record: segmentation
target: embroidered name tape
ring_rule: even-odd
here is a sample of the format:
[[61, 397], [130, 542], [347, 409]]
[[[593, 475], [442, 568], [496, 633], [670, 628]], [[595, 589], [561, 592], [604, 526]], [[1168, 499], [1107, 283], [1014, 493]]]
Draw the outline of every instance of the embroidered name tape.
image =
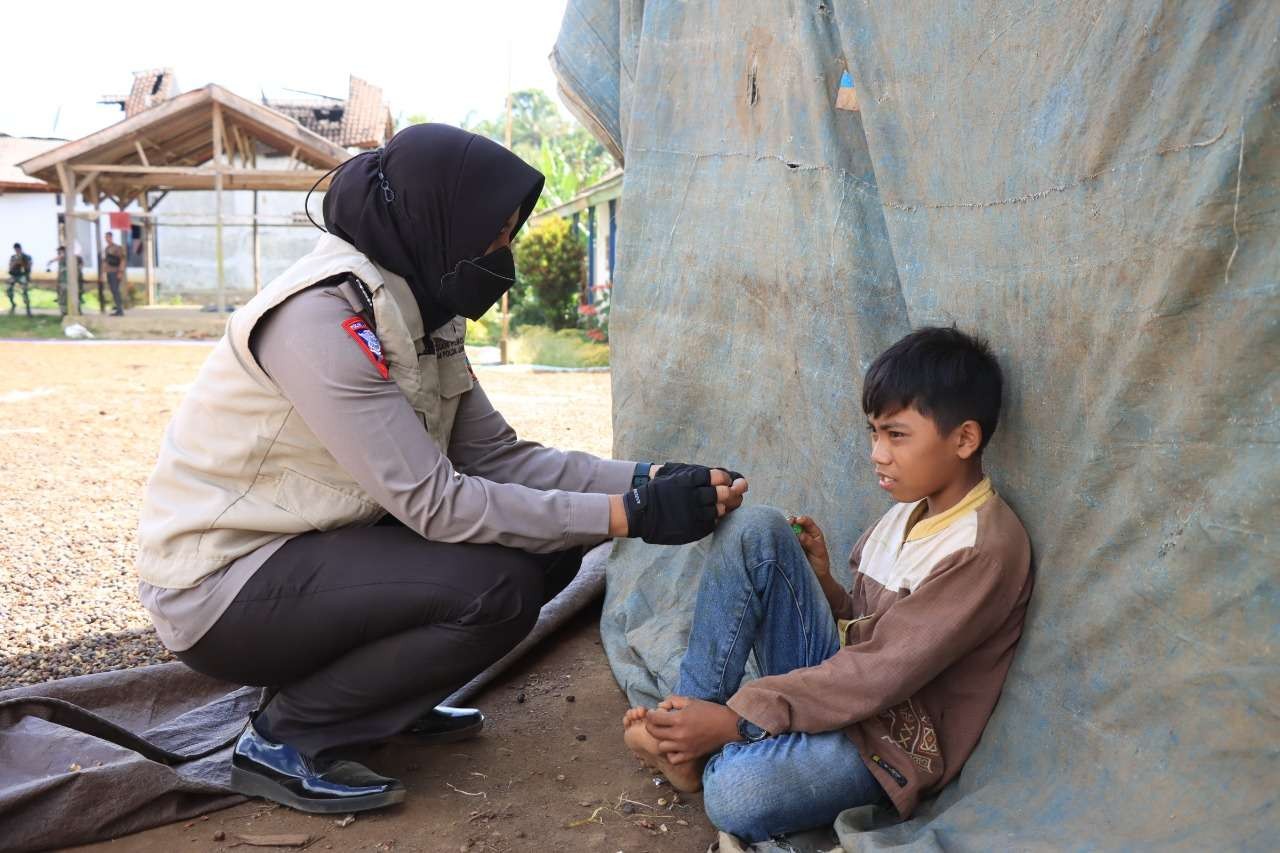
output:
[[357, 316], [353, 316], [344, 321], [342, 325], [349, 335], [353, 338], [376, 368], [383, 379], [389, 379], [389, 368], [380, 341], [375, 333], [363, 318]]

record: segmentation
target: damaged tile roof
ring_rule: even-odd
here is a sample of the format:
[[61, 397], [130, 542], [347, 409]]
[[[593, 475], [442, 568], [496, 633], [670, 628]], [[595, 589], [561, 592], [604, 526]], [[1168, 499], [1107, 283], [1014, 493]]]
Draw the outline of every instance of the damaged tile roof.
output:
[[126, 118], [130, 117], [162, 102], [178, 93], [176, 78], [172, 68], [162, 68], [135, 73], [131, 90], [125, 101], [124, 107]]
[[350, 76], [348, 99], [344, 102], [336, 98], [317, 98], [291, 101], [263, 99], [264, 104], [290, 117], [309, 130], [340, 146], [369, 149], [380, 146], [394, 132], [394, 121], [381, 89], [360, 78]]

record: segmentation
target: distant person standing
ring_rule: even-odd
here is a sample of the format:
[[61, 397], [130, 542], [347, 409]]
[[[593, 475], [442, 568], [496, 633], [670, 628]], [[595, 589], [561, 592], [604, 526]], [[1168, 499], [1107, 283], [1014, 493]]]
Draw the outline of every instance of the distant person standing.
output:
[[27, 317], [32, 316], [29, 293], [30, 275], [32, 267], [32, 257], [24, 252], [20, 243], [16, 243], [12, 245], [14, 251], [9, 260], [9, 276], [7, 290], [7, 295], [11, 305], [9, 315], [16, 314], [15, 286], [20, 286], [25, 305]]
[[[105, 235], [105, 247], [103, 251], [104, 263], [108, 283], [114, 304], [113, 316], [123, 316], [123, 301], [121, 293], [121, 288], [126, 270], [126, 252], [124, 247], [114, 242], [114, 234], [108, 230]], [[101, 301], [101, 289], [99, 292]]]
[[[65, 247], [59, 245], [55, 258], [45, 262], [45, 270], [48, 271], [51, 264], [57, 262], [57, 299], [60, 312], [63, 316], [68, 315], [67, 268], [67, 259]], [[85, 291], [84, 268], [83, 259], [77, 254], [78, 286], [78, 304], [82, 310]]]

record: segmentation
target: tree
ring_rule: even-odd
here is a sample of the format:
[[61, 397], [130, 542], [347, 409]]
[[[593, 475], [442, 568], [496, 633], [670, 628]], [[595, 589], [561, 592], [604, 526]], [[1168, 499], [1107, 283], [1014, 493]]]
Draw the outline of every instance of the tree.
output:
[[431, 120], [425, 113], [414, 113], [410, 114], [406, 117], [402, 112], [396, 119], [396, 132], [412, 125], [427, 123]]
[[[538, 204], [538, 211], [570, 200], [581, 189], [598, 181], [614, 167], [614, 162], [604, 147], [583, 128], [564, 116], [555, 102], [547, 93], [536, 88], [512, 92], [512, 151], [544, 173], [547, 182]], [[505, 110], [493, 118], [481, 120], [467, 119], [463, 127], [501, 143], [505, 142], [506, 118]]]

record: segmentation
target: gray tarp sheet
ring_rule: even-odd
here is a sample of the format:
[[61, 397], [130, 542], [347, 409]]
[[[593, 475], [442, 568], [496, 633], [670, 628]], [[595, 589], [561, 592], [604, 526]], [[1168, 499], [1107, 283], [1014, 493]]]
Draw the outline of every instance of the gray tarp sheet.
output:
[[[205, 758], [173, 768], [40, 714], [29, 714], [15, 704], [0, 708], [0, 851], [38, 850], [115, 837], [222, 808], [244, 799], [229, 790], [229, 748]], [[258, 702], [261, 691], [210, 680], [177, 662], [73, 678], [0, 692], [0, 703], [36, 696], [69, 701], [170, 751], [188, 755], [198, 754], [237, 734]], [[469, 699], [599, 595], [604, 582], [604, 565], [609, 546], [603, 545], [588, 554], [578, 575], [556, 598], [544, 606], [533, 631], [517, 647], [444, 701], [456, 705]]]
[[[912, 326], [952, 321], [990, 337], [1008, 373], [1006, 412], [986, 461], [998, 488], [1025, 520], [1035, 547], [1038, 583], [1021, 651], [984, 740], [958, 781], [904, 825], [841, 837], [851, 849], [1272, 848], [1276, 845], [1280, 684], [1277, 667], [1277, 284], [1280, 267], [1280, 7], [1274, 2], [1021, 2], [893, 0], [753, 0], [644, 3], [639, 0], [570, 0], [552, 62], [572, 108], [626, 160], [612, 319], [616, 454], [621, 458], [680, 459], [728, 464], [752, 478], [751, 500], [817, 516], [840, 556], [886, 508], [871, 479], [857, 394], [868, 360]], [[687, 630], [699, 550], [622, 545], [610, 563], [603, 629], [615, 674], [634, 701], [651, 702], [671, 688]], [[861, 112], [834, 109], [844, 71], [856, 86]]]

